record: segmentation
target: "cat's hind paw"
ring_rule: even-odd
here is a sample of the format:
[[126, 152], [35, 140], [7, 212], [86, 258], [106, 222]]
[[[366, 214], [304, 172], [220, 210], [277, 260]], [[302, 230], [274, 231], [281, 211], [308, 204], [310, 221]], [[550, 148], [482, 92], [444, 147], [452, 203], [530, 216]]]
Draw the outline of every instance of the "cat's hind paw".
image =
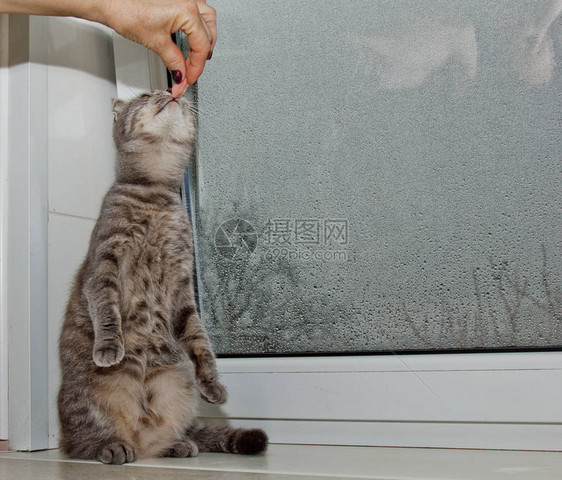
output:
[[113, 442], [101, 448], [98, 453], [97, 458], [100, 461], [105, 464], [110, 464], [119, 465], [132, 462], [135, 460], [135, 449], [125, 442]]
[[124, 357], [124, 347], [122, 342], [117, 341], [107, 342], [97, 342], [94, 346], [93, 355], [93, 359], [96, 365], [100, 367], [109, 367], [120, 363]]
[[197, 386], [200, 393], [201, 397], [209, 403], [214, 404], [223, 404], [227, 401], [228, 395], [226, 389], [222, 384], [217, 381], [213, 382], [198, 382]]
[[187, 457], [194, 457], [198, 456], [199, 451], [197, 446], [194, 441], [187, 439], [173, 445], [163, 456], [184, 458]]

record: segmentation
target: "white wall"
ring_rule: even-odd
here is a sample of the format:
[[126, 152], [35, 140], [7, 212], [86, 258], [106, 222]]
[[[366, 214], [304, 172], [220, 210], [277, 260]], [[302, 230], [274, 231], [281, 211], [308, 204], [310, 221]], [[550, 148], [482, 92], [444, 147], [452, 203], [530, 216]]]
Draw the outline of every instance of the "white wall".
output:
[[49, 192], [48, 264], [49, 334], [49, 444], [52, 448], [57, 446], [58, 424], [56, 405], [56, 397], [60, 378], [57, 348], [58, 337], [73, 276], [85, 254], [88, 244], [90, 233], [97, 217], [103, 196], [113, 181], [115, 152], [112, 137], [112, 122], [111, 101], [116, 95], [115, 72], [113, 53], [112, 31], [106, 27], [75, 19], [63, 18], [50, 18], [48, 54]]

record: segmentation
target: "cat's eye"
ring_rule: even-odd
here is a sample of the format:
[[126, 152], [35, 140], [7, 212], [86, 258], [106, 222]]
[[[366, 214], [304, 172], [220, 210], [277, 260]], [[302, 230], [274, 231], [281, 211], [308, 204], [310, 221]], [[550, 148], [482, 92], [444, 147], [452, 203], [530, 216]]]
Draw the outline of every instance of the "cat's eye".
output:
[[151, 96], [148, 94], [143, 94], [139, 97], [142, 98], [148, 98]]

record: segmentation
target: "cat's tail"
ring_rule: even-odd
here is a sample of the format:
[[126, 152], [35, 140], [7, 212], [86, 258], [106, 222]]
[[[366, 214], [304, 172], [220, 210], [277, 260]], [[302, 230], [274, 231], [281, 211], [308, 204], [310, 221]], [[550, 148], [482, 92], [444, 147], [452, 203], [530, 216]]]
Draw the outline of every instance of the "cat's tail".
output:
[[187, 433], [189, 438], [197, 444], [200, 452], [216, 452], [240, 454], [245, 454], [249, 455], [262, 453], [266, 450], [268, 443], [268, 438], [265, 432], [260, 429], [252, 429], [234, 428], [226, 426], [209, 426], [198, 424], [190, 429]]

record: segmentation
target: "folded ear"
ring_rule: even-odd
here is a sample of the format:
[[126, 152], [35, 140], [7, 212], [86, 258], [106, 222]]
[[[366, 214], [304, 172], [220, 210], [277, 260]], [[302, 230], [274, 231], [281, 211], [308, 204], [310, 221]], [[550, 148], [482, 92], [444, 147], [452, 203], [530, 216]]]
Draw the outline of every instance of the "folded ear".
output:
[[112, 103], [112, 107], [115, 118], [122, 110], [126, 102], [118, 98], [114, 98]]

